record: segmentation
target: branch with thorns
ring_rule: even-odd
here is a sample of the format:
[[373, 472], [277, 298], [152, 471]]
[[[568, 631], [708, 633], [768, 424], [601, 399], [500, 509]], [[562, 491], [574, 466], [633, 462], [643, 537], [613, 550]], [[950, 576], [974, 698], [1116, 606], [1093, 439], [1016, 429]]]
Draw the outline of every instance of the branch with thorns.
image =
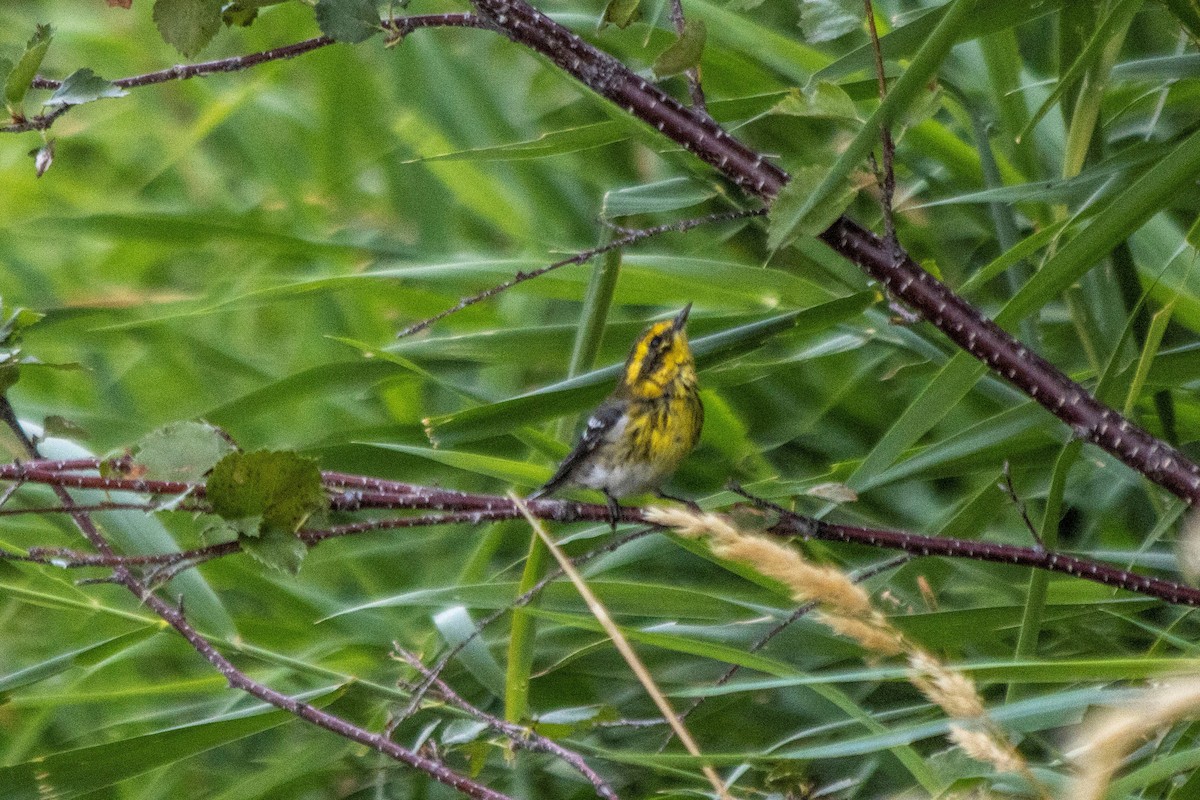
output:
[[[768, 530], [776, 535], [836, 541], [900, 550], [915, 556], [941, 556], [1011, 564], [1060, 573], [1182, 605], [1200, 606], [1200, 589], [1123, 569], [1091, 559], [1044, 548], [932, 536], [907, 532], [834, 523], [799, 514], [733, 486], [733, 490], [759, 509], [776, 515]], [[302, 529], [296, 534], [309, 548], [334, 538], [386, 530], [452, 524], [473, 524], [521, 518], [521, 510], [507, 497], [457, 491], [332, 472], [322, 474], [333, 511], [423, 511], [428, 513], [372, 519], [317, 529]], [[194, 504], [187, 509], [191, 514], [203, 510], [204, 484], [196, 482], [161, 481], [83, 473], [100, 467], [101, 461], [56, 462], [38, 459], [22, 463], [0, 464], [0, 480], [17, 481], [24, 485], [49, 485], [62, 497], [68, 487], [160, 495], [177, 495], [189, 497]], [[242, 545], [236, 540], [174, 553], [124, 556], [97, 546], [98, 555], [57, 548], [33, 548], [25, 553], [0, 552], [0, 559], [29, 561], [65, 568], [92, 567], [189, 566], [238, 552]], [[538, 518], [562, 523], [610, 521], [607, 505], [555, 499], [540, 499], [527, 502], [528, 510]], [[85, 513], [67, 497], [60, 506], [12, 510], [16, 513], [59, 512], [74, 516]], [[622, 507], [619, 522], [644, 525], [647, 521], [642, 508]], [[69, 463], [70, 469], [56, 470], [55, 464]]]

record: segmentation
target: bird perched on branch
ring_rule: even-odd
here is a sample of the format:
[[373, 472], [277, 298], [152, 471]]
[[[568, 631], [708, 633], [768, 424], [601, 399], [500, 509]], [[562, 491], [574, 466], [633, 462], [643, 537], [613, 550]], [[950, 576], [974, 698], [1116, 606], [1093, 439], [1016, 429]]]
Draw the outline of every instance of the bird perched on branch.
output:
[[653, 490], [661, 495], [660, 485], [671, 476], [698, 441], [703, 422], [703, 408], [698, 394], [695, 364], [684, 329], [691, 307], [690, 302], [673, 319], [652, 324], [636, 341], [626, 361], [622, 377], [615, 390], [592, 414], [578, 443], [560, 465], [551, 479], [528, 497], [533, 500], [569, 484], [599, 490], [605, 494], [614, 527], [620, 515], [619, 498]]

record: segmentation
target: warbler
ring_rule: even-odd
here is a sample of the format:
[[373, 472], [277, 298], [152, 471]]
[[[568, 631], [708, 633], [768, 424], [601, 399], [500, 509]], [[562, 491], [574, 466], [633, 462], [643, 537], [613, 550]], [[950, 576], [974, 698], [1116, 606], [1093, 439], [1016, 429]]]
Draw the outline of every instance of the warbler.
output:
[[618, 386], [590, 417], [578, 443], [558, 467], [551, 480], [530, 495], [530, 499], [544, 496], [568, 484], [598, 490], [605, 494], [614, 527], [620, 515], [620, 498], [652, 490], [661, 495], [660, 485], [671, 476], [699, 439], [703, 421], [703, 407], [698, 394], [695, 364], [684, 329], [691, 307], [691, 302], [672, 319], [653, 324], [641, 334], [629, 354]]

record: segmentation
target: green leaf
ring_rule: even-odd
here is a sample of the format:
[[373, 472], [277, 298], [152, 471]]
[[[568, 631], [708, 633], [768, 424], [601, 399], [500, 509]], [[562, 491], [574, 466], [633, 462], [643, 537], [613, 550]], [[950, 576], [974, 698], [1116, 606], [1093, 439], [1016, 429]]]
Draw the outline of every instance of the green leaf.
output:
[[640, 0], [609, 0], [604, 12], [600, 26], [602, 28], [609, 24], [615, 25], [620, 29], [624, 29], [634, 22], [641, 19]]
[[0, 57], [0, 84], [7, 83], [8, 78], [14, 67], [14, 63], [10, 58]]
[[124, 634], [109, 638], [93, 644], [49, 658], [31, 666], [0, 677], [0, 702], [3, 702], [4, 695], [16, 689], [47, 680], [75, 667], [93, 665], [119, 654], [151, 637], [163, 629], [158, 625], [146, 625]]
[[485, 687], [495, 697], [504, 697], [504, 671], [490, 651], [484, 638], [476, 635], [477, 630], [475, 621], [466, 607], [461, 605], [455, 605], [433, 616], [433, 622], [449, 647], [461, 647], [456, 658], [481, 685]]
[[298, 573], [307, 551], [306, 544], [293, 534], [279, 528], [267, 527], [258, 536], [246, 536], [240, 537], [242, 549], [267, 567], [293, 575]]
[[691, 207], [717, 196], [717, 192], [713, 187], [704, 185], [688, 177], [676, 177], [660, 181], [611, 190], [604, 194], [601, 215], [607, 219], [643, 213], [661, 213]]
[[46, 103], [47, 106], [66, 105], [77, 105], [105, 98], [123, 97], [127, 92], [85, 67], [78, 70], [67, 77]]
[[809, 202], [811, 197], [821, 186], [827, 170], [820, 167], [806, 167], [793, 171], [791, 180], [781, 191], [771, 206], [768, 216], [768, 246], [774, 251], [802, 236], [816, 236], [830, 226], [845, 210], [855, 198], [856, 192], [846, 175], [834, 190], [827, 192], [821, 202], [814, 205]]
[[[287, 723], [296, 718], [288, 712], [260, 704], [249, 709], [195, 722], [172, 725], [166, 729], [139, 736], [124, 736], [102, 744], [47, 753], [8, 767], [0, 768], [0, 782], [6, 798], [13, 800], [35, 800], [48, 794], [62, 800], [90, 795], [129, 779]], [[315, 705], [324, 705], [338, 693], [323, 689], [315, 701], [310, 693], [302, 698]]]
[[1085, 229], [1063, 245], [1029, 280], [996, 317], [996, 322], [1002, 326], [1009, 325], [1036, 311], [1081, 277], [1116, 246], [1163, 209], [1168, 202], [1192, 182], [1192, 178], [1200, 168], [1200, 130], [1188, 136], [1170, 153], [1114, 198], [1112, 202], [1096, 215]]
[[863, 5], [852, 0], [800, 0], [800, 24], [805, 40], [811, 43], [830, 41], [862, 27], [864, 10]]
[[74, 422], [60, 415], [48, 415], [43, 422], [43, 428], [45, 435], [59, 438], [74, 439], [83, 439], [88, 437], [86, 429]]
[[253, 555], [271, 566], [294, 573], [298, 569], [302, 545], [287, 545], [280, 536], [295, 539], [294, 533], [314, 514], [327, 509], [328, 499], [324, 491], [320, 472], [315, 461], [292, 452], [262, 450], [249, 453], [231, 452], [216, 464], [206, 484], [208, 498], [216, 514], [236, 525], [244, 546], [258, 537], [265, 540]]
[[39, 68], [53, 37], [51, 26], [39, 24], [34, 34], [28, 42], [25, 50], [14, 66], [11, 66], [5, 81], [5, 100], [11, 114], [15, 116], [23, 116], [22, 103]]
[[660, 54], [655, 61], [652, 68], [656, 76], [662, 78], [682, 73], [699, 65], [702, 57], [707, 36], [707, 28], [701, 19], [692, 18], [685, 22], [683, 31], [676, 41]]
[[632, 121], [625, 119], [614, 119], [548, 132], [530, 140], [459, 150], [404, 160], [404, 164], [440, 161], [512, 161], [526, 159], [535, 159], [587, 150], [628, 139], [635, 131]]
[[200, 52], [210, 41], [222, 25], [222, 0], [156, 0], [153, 9], [153, 20], [164, 40], [189, 59]]
[[219, 461], [233, 450], [233, 446], [218, 428], [203, 422], [186, 421], [167, 425], [148, 434], [139, 442], [135, 451], [135, 461], [146, 469], [145, 477], [152, 480], [164, 480], [190, 482], [201, 480]]
[[852, 122], [860, 122], [856, 106], [847, 92], [835, 83], [823, 80], [803, 89], [794, 88], [771, 109], [771, 113], [819, 119], [841, 120]]
[[318, 0], [315, 9], [316, 20], [323, 34], [341, 42], [352, 43], [363, 42], [382, 30], [379, 12], [373, 0]]
[[505, 481], [533, 487], [545, 482], [549, 475], [548, 469], [521, 460], [514, 460], [474, 453], [445, 450], [382, 442], [363, 442], [369, 445], [428, 459], [448, 466]]
[[222, 11], [222, 20], [226, 26], [231, 26], [249, 27], [257, 18], [259, 9], [274, 5], [278, 5], [285, 2], [290, 2], [290, 0], [236, 0], [224, 5]]

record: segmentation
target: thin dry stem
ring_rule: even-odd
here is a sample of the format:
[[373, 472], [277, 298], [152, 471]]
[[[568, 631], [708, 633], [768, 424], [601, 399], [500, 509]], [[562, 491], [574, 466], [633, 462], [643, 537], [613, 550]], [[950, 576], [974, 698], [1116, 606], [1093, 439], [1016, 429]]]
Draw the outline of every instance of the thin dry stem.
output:
[[[522, 498], [510, 491], [509, 497], [517, 506], [536, 534], [543, 542], [582, 597], [592, 613], [669, 724], [689, 754], [699, 758], [704, 758], [697, 744], [657, 685], [649, 671], [607, 611], [569, 559], [545, 529], [540, 520], [532, 515]], [[722, 800], [732, 800], [721, 778], [711, 766], [703, 765], [702, 771]]]

